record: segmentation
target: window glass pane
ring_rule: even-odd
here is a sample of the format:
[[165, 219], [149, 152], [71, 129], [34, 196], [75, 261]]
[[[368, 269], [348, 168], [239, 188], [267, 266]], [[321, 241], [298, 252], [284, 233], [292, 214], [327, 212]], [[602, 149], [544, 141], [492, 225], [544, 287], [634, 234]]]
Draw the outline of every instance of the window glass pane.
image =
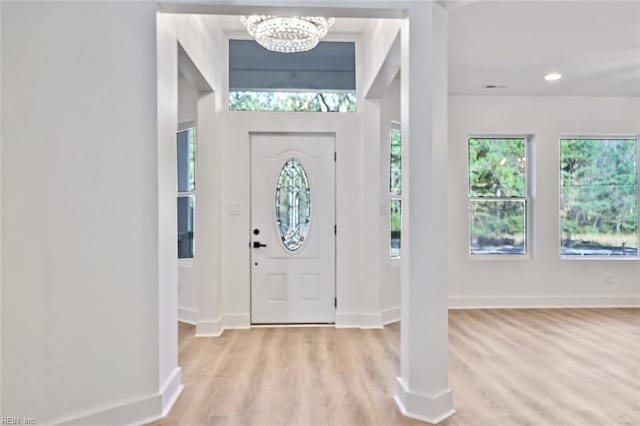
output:
[[525, 236], [526, 210], [524, 200], [471, 200], [471, 213], [470, 227], [471, 231], [471, 245], [470, 250], [471, 254], [526, 254]]
[[178, 192], [193, 192], [195, 189], [195, 129], [192, 128], [177, 132], [177, 170]]
[[302, 246], [308, 233], [311, 211], [311, 206], [309, 182], [305, 171], [301, 163], [297, 159], [293, 159], [286, 162], [281, 171], [276, 189], [275, 206], [275, 210], [277, 226], [282, 241], [286, 249], [291, 252], [298, 251]]
[[177, 202], [178, 241], [178, 258], [194, 258], [194, 211], [195, 197], [191, 195], [178, 197]]
[[501, 139], [479, 139], [475, 138], [469, 140], [469, 189], [471, 197], [525, 197], [526, 161], [525, 138]]
[[637, 139], [561, 139], [561, 209], [560, 213], [561, 231], [561, 255], [610, 256], [637, 255], [638, 234]]
[[283, 53], [269, 51], [252, 40], [229, 40], [229, 110], [234, 111], [337, 112], [356, 112], [355, 42], [321, 42], [313, 49], [307, 52]]
[[321, 91], [296, 92], [280, 91], [231, 91], [229, 94], [229, 107], [230, 111], [268, 111], [291, 112], [356, 112], [356, 91], [341, 92]]
[[402, 210], [402, 200], [393, 199], [391, 202], [390, 226], [391, 232], [391, 247], [390, 251], [391, 257], [399, 257], [401, 253], [401, 246]]
[[390, 133], [390, 192], [394, 195], [402, 195], [402, 155], [401, 132], [393, 128]]

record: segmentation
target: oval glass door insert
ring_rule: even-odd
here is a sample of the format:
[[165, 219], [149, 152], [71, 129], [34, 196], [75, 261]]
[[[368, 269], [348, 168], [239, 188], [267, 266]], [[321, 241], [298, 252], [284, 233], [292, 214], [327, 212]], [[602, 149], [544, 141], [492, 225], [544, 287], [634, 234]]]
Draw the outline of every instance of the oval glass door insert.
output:
[[276, 189], [275, 205], [276, 223], [281, 240], [284, 246], [288, 251], [293, 252], [300, 250], [303, 245], [308, 233], [311, 213], [311, 206], [309, 180], [302, 164], [297, 159], [290, 159], [284, 165], [280, 173]]

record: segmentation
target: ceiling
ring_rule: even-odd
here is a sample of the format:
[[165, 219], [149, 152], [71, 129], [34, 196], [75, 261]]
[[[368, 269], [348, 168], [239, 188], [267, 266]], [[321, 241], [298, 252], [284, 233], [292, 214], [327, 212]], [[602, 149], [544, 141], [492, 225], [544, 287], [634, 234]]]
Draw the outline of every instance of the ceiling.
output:
[[[457, 0], [449, 10], [449, 92], [453, 94], [488, 95], [553, 95], [576, 96], [640, 96], [640, 1], [595, 0], [577, 1], [544, 0], [540, 1], [500, 0]], [[337, 18], [330, 35], [344, 35], [361, 33], [366, 29], [367, 19]], [[244, 29], [238, 16], [217, 16], [215, 21], [229, 34], [244, 34]], [[551, 83], [544, 81], [544, 75], [550, 72], [561, 72], [563, 80]], [[486, 85], [506, 86], [506, 88], [486, 89]]]
[[[481, 0], [449, 11], [449, 90], [452, 94], [623, 96], [640, 96], [640, 2], [597, 1], [498, 1]], [[553, 83], [544, 81], [544, 74], [555, 71], [562, 74], [564, 79]], [[507, 89], [485, 89], [486, 84], [505, 85]]]

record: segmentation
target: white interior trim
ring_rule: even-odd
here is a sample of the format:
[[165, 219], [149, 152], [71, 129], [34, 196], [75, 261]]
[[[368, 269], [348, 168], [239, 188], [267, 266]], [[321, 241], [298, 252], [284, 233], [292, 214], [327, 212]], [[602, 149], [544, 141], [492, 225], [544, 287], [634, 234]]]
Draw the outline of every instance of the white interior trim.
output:
[[399, 322], [401, 317], [401, 309], [400, 305], [395, 306], [383, 309], [381, 313], [382, 319], [382, 324], [387, 325], [392, 323]]
[[181, 370], [178, 366], [167, 379], [158, 393], [141, 397], [124, 402], [78, 413], [52, 421], [51, 425], [106, 424], [113, 424], [132, 425], [145, 424], [162, 419], [166, 416], [181, 393], [184, 387], [181, 383]]
[[584, 296], [561, 295], [557, 296], [449, 296], [449, 309], [501, 309], [514, 308], [525, 309], [558, 308], [603, 308], [640, 307], [640, 295], [622, 295], [618, 296], [602, 295]]
[[198, 312], [197, 309], [182, 306], [178, 306], [178, 321], [181, 322], [193, 325], [197, 325], [197, 316]]
[[214, 320], [201, 320], [196, 322], [196, 337], [220, 337], [225, 330], [238, 329], [247, 329], [251, 328], [250, 319], [250, 314], [237, 313], [235, 314], [224, 314]]
[[451, 389], [447, 389], [436, 395], [429, 395], [418, 392], [410, 391], [408, 385], [401, 377], [397, 378], [396, 394], [393, 399], [404, 416], [432, 424], [438, 424], [456, 413], [456, 410], [451, 408], [452, 404], [452, 396]]
[[336, 312], [336, 317], [335, 328], [349, 328], [372, 329], [379, 329], [383, 328], [382, 313], [348, 313]]

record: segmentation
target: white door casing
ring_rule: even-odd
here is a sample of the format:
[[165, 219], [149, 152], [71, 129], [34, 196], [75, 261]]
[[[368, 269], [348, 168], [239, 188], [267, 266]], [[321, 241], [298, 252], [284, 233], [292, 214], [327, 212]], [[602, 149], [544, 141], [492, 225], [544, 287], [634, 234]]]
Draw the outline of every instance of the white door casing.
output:
[[[304, 323], [335, 323], [335, 317], [335, 136], [322, 134], [275, 134], [253, 133], [251, 137], [251, 290], [251, 321], [255, 324]], [[297, 250], [293, 251], [286, 248], [279, 231], [276, 216], [276, 190], [282, 169], [290, 160], [297, 160], [303, 168], [309, 185], [310, 215], [306, 236]], [[266, 245], [266, 247], [256, 247], [257, 243]]]

